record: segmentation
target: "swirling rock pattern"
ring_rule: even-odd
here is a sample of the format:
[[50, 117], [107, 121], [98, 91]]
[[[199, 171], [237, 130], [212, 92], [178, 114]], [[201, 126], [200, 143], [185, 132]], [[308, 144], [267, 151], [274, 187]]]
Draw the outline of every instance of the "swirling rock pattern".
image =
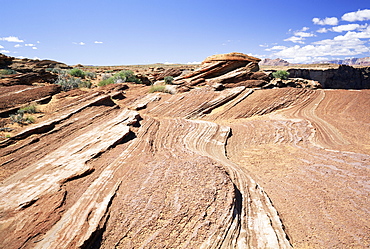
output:
[[258, 90], [239, 87], [218, 91], [206, 87], [175, 95], [157, 93], [148, 95], [134, 87], [125, 90], [124, 98], [113, 101], [108, 93], [93, 91], [65, 99], [61, 98], [49, 103], [51, 111], [42, 121], [19, 132], [16, 136], [0, 143], [0, 235], [0, 248], [283, 248], [364, 247], [370, 243], [368, 215], [370, 148], [369, 111], [359, 108], [370, 104], [370, 91], [335, 91], [286, 88]]

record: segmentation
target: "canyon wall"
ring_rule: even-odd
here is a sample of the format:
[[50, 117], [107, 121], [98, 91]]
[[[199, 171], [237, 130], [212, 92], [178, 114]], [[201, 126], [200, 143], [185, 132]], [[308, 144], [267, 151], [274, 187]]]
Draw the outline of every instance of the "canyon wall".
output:
[[338, 69], [325, 69], [327, 70], [319, 69], [303, 69], [305, 68], [290, 69], [288, 70], [291, 78], [301, 78], [313, 80], [321, 82], [323, 88], [330, 89], [370, 89], [370, 67], [356, 68], [350, 66], [344, 65], [340, 65]]

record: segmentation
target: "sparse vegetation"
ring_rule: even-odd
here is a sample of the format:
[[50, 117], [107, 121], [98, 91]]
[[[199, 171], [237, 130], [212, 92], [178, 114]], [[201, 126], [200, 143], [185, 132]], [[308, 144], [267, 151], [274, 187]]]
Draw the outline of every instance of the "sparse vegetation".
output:
[[104, 73], [103, 78], [103, 80], [99, 82], [98, 86], [104, 86], [110, 84], [114, 84], [128, 82], [133, 82], [139, 84], [143, 83], [141, 81], [141, 80], [136, 77], [132, 71], [128, 70], [125, 70], [121, 71], [108, 78], [105, 77], [107, 77]]
[[85, 78], [86, 73], [83, 70], [76, 68], [69, 70], [69, 74], [74, 77]]
[[92, 84], [90, 80], [84, 80], [86, 81], [81, 81], [78, 85], [79, 88], [91, 88]]
[[11, 121], [14, 123], [24, 124], [28, 124], [33, 123], [35, 122], [35, 118], [32, 116], [24, 116], [24, 113], [20, 112], [19, 112], [15, 114], [12, 114], [9, 116]]
[[284, 70], [279, 70], [277, 71], [273, 73], [272, 72], [272, 76], [275, 78], [278, 78], [284, 80], [288, 79], [289, 75], [289, 72], [288, 72]]
[[103, 86], [111, 84], [114, 84], [115, 83], [113, 78], [111, 77], [107, 79], [104, 79], [98, 83], [98, 86]]
[[167, 76], [163, 78], [165, 79], [164, 80], [165, 84], [172, 84], [174, 78], [171, 76]]
[[12, 75], [18, 73], [14, 70], [10, 69], [1, 69], [0, 71], [0, 75]]
[[96, 73], [94, 72], [85, 72], [85, 77], [91, 79], [96, 79]]
[[[60, 85], [63, 91], [68, 91], [77, 88], [91, 88], [92, 84], [90, 80], [83, 80], [79, 77], [75, 77], [70, 74], [71, 71], [64, 71], [66, 70], [59, 72], [57, 80], [56, 79], [55, 84]], [[85, 74], [86, 73], [79, 69], [81, 71]], [[77, 73], [77, 75], [79, 74], [81, 73]]]
[[18, 112], [19, 113], [30, 113], [28, 114], [36, 113], [37, 111], [37, 106], [35, 105], [30, 105], [19, 109]]
[[19, 109], [16, 114], [10, 114], [9, 117], [10, 119], [13, 123], [26, 124], [34, 123], [35, 122], [35, 118], [34, 117], [29, 115], [25, 116], [25, 114], [32, 114], [37, 112], [37, 106], [35, 105], [30, 105]]
[[148, 92], [150, 93], [157, 92], [165, 92], [165, 90], [166, 86], [164, 85], [152, 85]]
[[166, 93], [173, 94], [176, 92], [172, 89], [170, 89], [165, 86], [167, 85], [152, 85], [148, 92], [151, 93], [157, 92], [161, 92]]

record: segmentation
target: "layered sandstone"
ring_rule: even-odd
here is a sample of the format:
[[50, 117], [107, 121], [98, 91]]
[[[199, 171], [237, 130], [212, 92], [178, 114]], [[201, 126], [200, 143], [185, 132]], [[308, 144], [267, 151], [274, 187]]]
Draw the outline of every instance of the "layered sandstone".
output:
[[[148, 94], [149, 86], [133, 84], [116, 84], [88, 90], [74, 90], [57, 94], [38, 86], [3, 86], [1, 109], [9, 108], [6, 102], [12, 98], [19, 105], [24, 102], [20, 94], [39, 90], [40, 94], [53, 95], [47, 102], [40, 103], [40, 116], [35, 124], [24, 126], [13, 126], [14, 131], [9, 138], [2, 137], [0, 144], [0, 234], [4, 235], [0, 241], [0, 248], [290, 248], [364, 248], [370, 243], [368, 214], [370, 149], [369, 109], [362, 107], [370, 105], [370, 90], [348, 91], [290, 87], [288, 82], [277, 82], [267, 90], [263, 84], [253, 89], [241, 84], [237, 75], [243, 75], [248, 65], [253, 68], [258, 61], [243, 56], [244, 60], [212, 61], [205, 63], [201, 68], [175, 79], [185, 81], [184, 86], [202, 78], [208, 85], [173, 95], [164, 93]], [[265, 81], [266, 73], [252, 72], [250, 81]], [[226, 89], [211, 87], [211, 84], [225, 84]], [[306, 81], [295, 79], [302, 84]]]

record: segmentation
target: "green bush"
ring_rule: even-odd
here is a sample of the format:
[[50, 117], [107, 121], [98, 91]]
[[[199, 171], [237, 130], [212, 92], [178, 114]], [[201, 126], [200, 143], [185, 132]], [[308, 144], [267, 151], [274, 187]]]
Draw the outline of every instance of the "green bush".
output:
[[98, 86], [103, 86], [111, 84], [114, 84], [115, 83], [113, 78], [111, 77], [107, 79], [105, 79], [103, 80], [98, 83]]
[[58, 85], [60, 85], [62, 90], [64, 91], [68, 91], [80, 87], [78, 86], [82, 84], [82, 82], [80, 78], [71, 77], [69, 78], [62, 75], [59, 75], [57, 80], [56, 83]]
[[94, 72], [85, 72], [86, 79], [87, 78], [92, 79], [96, 79], [96, 73]]
[[81, 88], [91, 88], [92, 84], [90, 80], [86, 80], [84, 81], [80, 81], [82, 82], [78, 84], [78, 87]]
[[289, 75], [289, 72], [288, 72], [284, 70], [279, 70], [273, 73], [272, 74], [273, 77], [275, 78], [279, 78], [283, 80], [284, 80], [288, 79]]
[[76, 68], [72, 69], [69, 71], [69, 73], [70, 75], [74, 77], [84, 78], [85, 76], [85, 72], [83, 70]]
[[117, 73], [107, 79], [105, 73], [103, 76], [103, 80], [98, 83], [98, 86], [104, 86], [109, 84], [129, 82], [133, 82], [139, 84], [141, 84], [142, 83], [140, 79], [136, 78], [136, 77], [132, 71], [128, 70], [124, 70]]
[[35, 122], [35, 118], [31, 116], [24, 117], [24, 113], [20, 112], [17, 112], [19, 113], [9, 115], [11, 121], [15, 123], [24, 124], [28, 124], [33, 123]]
[[132, 71], [128, 70], [124, 70], [117, 73], [112, 76], [114, 80], [115, 83], [132, 82], [134, 82], [138, 84], [142, 83], [140, 79], [136, 78], [136, 77]]
[[166, 86], [164, 85], [152, 85], [148, 92], [151, 93], [157, 92], [161, 92], [173, 94], [171, 91], [167, 90]]
[[14, 70], [10, 69], [1, 69], [0, 71], [0, 75], [10, 75], [18, 73]]
[[28, 113], [32, 114], [30, 113], [35, 113], [37, 112], [37, 108], [36, 105], [30, 105], [19, 109], [18, 112], [19, 113]]
[[46, 71], [58, 74], [60, 74], [63, 70], [59, 68], [47, 68]]
[[174, 78], [171, 76], [167, 76], [163, 78], [165, 79], [164, 80], [165, 84], [172, 84]]

